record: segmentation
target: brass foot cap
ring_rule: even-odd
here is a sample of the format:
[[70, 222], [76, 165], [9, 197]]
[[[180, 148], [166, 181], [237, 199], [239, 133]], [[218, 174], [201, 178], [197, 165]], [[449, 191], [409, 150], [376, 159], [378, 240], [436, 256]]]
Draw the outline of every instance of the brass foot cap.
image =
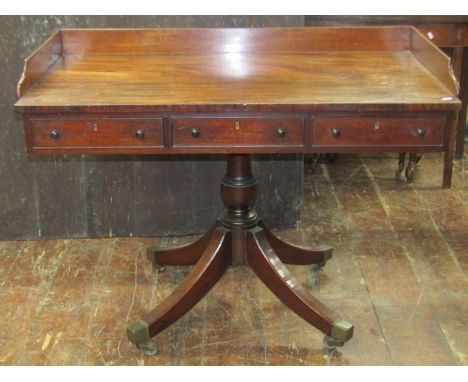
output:
[[323, 339], [323, 344], [325, 349], [329, 351], [332, 351], [336, 349], [336, 347], [340, 347], [344, 345], [344, 343], [334, 338], [327, 335], [325, 335]]
[[156, 246], [150, 246], [146, 248], [146, 258], [155, 265], [155, 258], [154, 254], [156, 250]]
[[164, 266], [157, 263], [156, 260], [155, 252], [157, 251], [159, 247], [155, 245], [146, 248], [146, 258], [152, 263], [153, 267], [159, 271], [159, 272], [163, 272], [165, 269], [165, 267]]
[[327, 245], [320, 245], [319, 248], [322, 252], [323, 250], [324, 256], [323, 261], [325, 262], [330, 259], [332, 258], [333, 250], [333, 248]]
[[334, 322], [332, 326], [330, 335], [337, 340], [344, 343], [351, 339], [353, 335], [354, 329], [354, 325], [342, 319], [339, 319]]
[[146, 342], [138, 344], [137, 346], [145, 355], [150, 356], [156, 355], [159, 351], [158, 345], [155, 340], [151, 340]]
[[146, 322], [142, 320], [140, 320], [127, 327], [127, 336], [129, 340], [137, 346], [142, 343], [145, 343], [151, 340], [149, 333], [149, 328]]

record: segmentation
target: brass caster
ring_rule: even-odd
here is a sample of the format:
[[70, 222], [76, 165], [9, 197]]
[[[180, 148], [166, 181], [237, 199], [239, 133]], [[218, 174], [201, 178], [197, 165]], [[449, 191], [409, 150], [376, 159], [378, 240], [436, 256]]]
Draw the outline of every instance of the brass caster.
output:
[[157, 272], [161, 273], [165, 271], [166, 267], [165, 269], [165, 266], [157, 264], [158, 265], [153, 265]]
[[324, 252], [324, 256], [322, 261], [318, 263], [312, 264], [313, 269], [318, 270], [320, 270], [326, 265], [327, 261], [331, 259], [332, 257], [333, 252], [333, 248], [326, 245], [322, 245], [318, 248], [321, 248]]
[[324, 347], [327, 351], [332, 351], [336, 349], [336, 347], [340, 347], [344, 345], [344, 342], [338, 340], [334, 338], [327, 335], [325, 335], [323, 339], [323, 343]]
[[312, 264], [312, 269], [313, 269], [317, 271], [318, 271], [322, 270], [325, 265], [326, 265], [327, 261], [325, 258], [322, 262], [318, 263]]
[[142, 320], [140, 320], [130, 325], [127, 329], [127, 336], [130, 341], [135, 344], [138, 349], [142, 350], [144, 354], [150, 356], [154, 355], [158, 353], [158, 346], [156, 342], [150, 338], [149, 328], [146, 322]]
[[352, 338], [354, 333], [354, 325], [342, 319], [337, 319], [333, 324], [331, 330], [331, 336], [327, 335], [324, 336], [323, 341], [324, 346], [327, 350], [331, 351], [335, 349], [339, 346], [343, 346], [345, 342], [346, 342]]
[[151, 339], [151, 340], [144, 342], [140, 343], [136, 345], [138, 349], [142, 350], [143, 353], [148, 356], [152, 356], [157, 354], [159, 350], [157, 343], [157, 342]]

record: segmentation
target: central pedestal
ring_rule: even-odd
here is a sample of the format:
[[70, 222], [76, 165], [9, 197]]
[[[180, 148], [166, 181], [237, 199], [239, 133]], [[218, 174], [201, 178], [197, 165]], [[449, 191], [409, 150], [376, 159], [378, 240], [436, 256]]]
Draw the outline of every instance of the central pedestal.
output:
[[148, 248], [147, 253], [148, 258], [157, 269], [167, 265], [194, 265], [193, 269], [184, 281], [159, 305], [140, 320], [128, 327], [127, 332], [128, 339], [148, 354], [155, 354], [157, 350], [156, 343], [150, 339], [163, 330], [185, 314], [208, 292], [230, 265], [249, 265], [256, 274], [273, 293], [294, 312], [320, 330], [325, 333], [324, 341], [325, 347], [332, 348], [342, 345], [353, 336], [353, 325], [342, 319], [306, 291], [283, 264], [316, 264], [323, 267], [332, 254], [332, 248], [324, 245], [311, 249], [298, 247], [282, 241], [272, 234], [258, 218], [253, 208], [256, 197], [256, 180], [252, 172], [250, 154], [232, 154], [228, 156], [226, 173], [221, 182], [221, 196], [227, 210], [208, 232], [193, 243], [183, 247], [172, 249], [153, 247]]

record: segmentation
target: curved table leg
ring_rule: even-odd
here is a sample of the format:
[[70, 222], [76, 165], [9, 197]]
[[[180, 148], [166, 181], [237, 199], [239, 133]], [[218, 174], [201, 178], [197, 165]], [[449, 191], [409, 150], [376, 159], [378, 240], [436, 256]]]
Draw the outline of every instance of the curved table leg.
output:
[[200, 258], [186, 279], [160, 304], [150, 312], [144, 315], [142, 319], [131, 325], [127, 329], [127, 336], [130, 341], [136, 344], [138, 348], [145, 350], [154, 354], [156, 350], [151, 344], [151, 338], [176, 321], [192, 308], [212, 287], [223, 274], [232, 261], [231, 244], [231, 233], [220, 226], [214, 230], [211, 235], [207, 246]]
[[286, 264], [303, 265], [316, 264], [322, 267], [332, 256], [333, 248], [327, 245], [320, 245], [315, 248], [304, 248], [287, 243], [279, 239], [265, 227], [263, 221], [259, 221], [258, 225], [263, 228], [263, 231], [267, 240], [276, 254], [282, 262]]
[[154, 267], [159, 267], [162, 271], [163, 265], [193, 265], [199, 260], [208, 244], [215, 229], [219, 226], [219, 222], [216, 222], [208, 232], [194, 242], [184, 246], [175, 248], [162, 248], [157, 245], [151, 246], [146, 249], [146, 255], [148, 260], [151, 261]]
[[354, 328], [352, 324], [340, 318], [337, 314], [330, 310], [318, 300], [311, 295], [301, 286], [284, 265], [270, 245], [266, 235], [262, 228], [255, 228], [247, 231], [247, 253], [249, 264], [256, 274], [275, 295], [292, 310], [302, 318], [326, 334], [326, 337], [333, 341], [326, 341], [335, 346], [341, 346], [347, 341], [352, 338]]

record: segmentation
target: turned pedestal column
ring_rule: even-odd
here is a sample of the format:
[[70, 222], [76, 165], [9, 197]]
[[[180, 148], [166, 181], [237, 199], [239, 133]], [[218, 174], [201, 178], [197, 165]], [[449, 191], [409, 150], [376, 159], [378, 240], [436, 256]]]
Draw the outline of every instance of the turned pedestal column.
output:
[[127, 329], [128, 338], [147, 354], [156, 354], [157, 346], [151, 338], [166, 328], [190, 310], [212, 287], [230, 265], [248, 265], [273, 293], [294, 312], [320, 330], [325, 333], [324, 344], [330, 348], [341, 346], [353, 336], [353, 325], [342, 319], [310, 294], [296, 280], [284, 264], [316, 264], [323, 267], [332, 254], [332, 248], [325, 245], [312, 249], [299, 247], [282, 241], [272, 234], [258, 218], [253, 208], [256, 197], [256, 180], [252, 172], [250, 155], [245, 154], [233, 154], [228, 156], [226, 173], [221, 180], [221, 197], [226, 207], [225, 212], [207, 233], [191, 244], [183, 247], [173, 249], [159, 248], [154, 246], [147, 249], [147, 258], [159, 269], [166, 265], [194, 265], [193, 269], [184, 281], [160, 304]]

